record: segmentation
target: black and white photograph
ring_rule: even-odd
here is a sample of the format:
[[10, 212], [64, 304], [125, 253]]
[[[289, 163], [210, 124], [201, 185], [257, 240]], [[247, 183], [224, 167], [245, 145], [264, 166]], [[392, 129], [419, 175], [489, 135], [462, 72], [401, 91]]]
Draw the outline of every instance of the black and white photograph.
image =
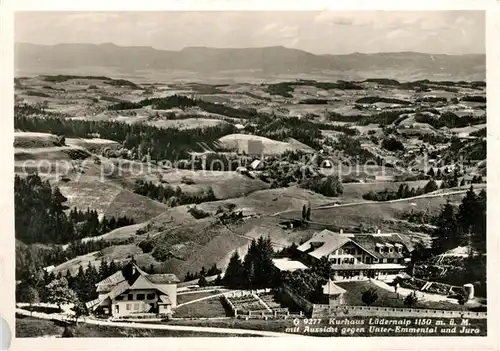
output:
[[494, 332], [487, 327], [487, 179], [486, 10], [384, 11], [331, 11], [19, 11], [14, 13], [13, 146], [14, 157], [15, 325], [10, 327], [14, 338], [296, 337], [330, 338], [345, 337], [485, 337]]

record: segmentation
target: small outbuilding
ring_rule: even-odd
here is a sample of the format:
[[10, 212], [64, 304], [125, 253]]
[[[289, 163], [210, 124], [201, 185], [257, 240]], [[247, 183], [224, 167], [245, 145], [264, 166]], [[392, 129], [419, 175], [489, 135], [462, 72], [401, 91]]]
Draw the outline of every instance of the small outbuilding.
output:
[[323, 286], [323, 294], [328, 296], [329, 302], [330, 307], [339, 306], [344, 304], [345, 302], [344, 295], [347, 291], [337, 285], [331, 280], [329, 279], [327, 283]]

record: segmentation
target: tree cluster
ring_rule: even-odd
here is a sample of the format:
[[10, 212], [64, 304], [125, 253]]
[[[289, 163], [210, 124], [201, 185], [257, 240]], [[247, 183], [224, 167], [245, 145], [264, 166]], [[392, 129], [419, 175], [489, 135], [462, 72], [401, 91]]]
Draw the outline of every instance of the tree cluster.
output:
[[179, 108], [183, 109], [193, 107], [198, 107], [207, 112], [237, 118], [241, 118], [246, 119], [254, 117], [257, 113], [255, 109], [239, 109], [221, 104], [205, 101], [201, 99], [192, 99], [186, 96], [178, 95], [177, 94], [172, 96], [157, 98], [150, 98], [144, 99], [138, 102], [130, 102], [126, 101], [115, 104], [108, 107], [109, 110], [118, 110], [139, 109], [147, 106], [151, 106], [153, 110], [168, 110], [174, 108]]
[[326, 277], [321, 276], [310, 270], [297, 270], [292, 272], [283, 272], [281, 278], [282, 282], [290, 288], [297, 294], [303, 297], [313, 303], [326, 303], [326, 297], [323, 293], [323, 287], [327, 281]]
[[216, 264], [213, 264], [208, 270], [203, 266], [199, 272], [195, 273], [187, 272], [185, 276], [184, 281], [190, 281], [198, 279], [200, 279], [203, 277], [208, 277], [218, 275], [222, 273], [222, 270], [218, 268]]
[[398, 151], [404, 151], [405, 149], [404, 144], [403, 146], [402, 142], [395, 138], [386, 138], [381, 142], [381, 146], [385, 149], [389, 151], [395, 152]]
[[332, 197], [336, 197], [340, 196], [343, 192], [343, 187], [342, 183], [337, 176], [331, 175], [325, 177], [320, 177], [310, 178], [303, 181], [300, 185], [303, 188], [308, 189], [325, 196]]
[[474, 191], [472, 185], [457, 208], [450, 203], [445, 204], [435, 222], [437, 228], [434, 233], [433, 247], [437, 253], [441, 253], [458, 246], [469, 246], [482, 253], [486, 252], [486, 193], [483, 189], [478, 196]]
[[457, 128], [466, 127], [470, 125], [486, 123], [486, 116], [479, 117], [472, 115], [459, 116], [451, 112], [447, 111], [442, 113], [439, 117], [436, 117], [426, 114], [417, 113], [415, 117], [415, 121], [419, 123], [426, 123], [438, 129], [443, 127], [452, 128]]
[[171, 207], [189, 204], [198, 204], [211, 201], [216, 201], [217, 199], [211, 187], [201, 193], [185, 193], [178, 185], [174, 190], [173, 186], [160, 184], [161, 185], [156, 185], [151, 182], [147, 182], [143, 180], [137, 180], [134, 187], [134, 192], [147, 197], [166, 204]]
[[[31, 272], [26, 279], [16, 286], [16, 301], [29, 302], [33, 303], [39, 301], [53, 303], [59, 305], [71, 303], [86, 302], [91, 300], [97, 298], [96, 284], [101, 281], [122, 268], [113, 261], [102, 260], [98, 270], [89, 262], [86, 268], [80, 266], [78, 271], [74, 276], [68, 273], [64, 274], [60, 272], [56, 274], [40, 270]], [[38, 301], [34, 301], [33, 290], [37, 291]]]
[[104, 217], [100, 222], [96, 211], [88, 209], [85, 213], [75, 208], [66, 215], [65, 211], [67, 207], [63, 204], [68, 200], [61, 193], [58, 187], [52, 188], [49, 181], [44, 181], [36, 174], [31, 174], [24, 178], [15, 175], [14, 181], [15, 209], [15, 237], [25, 243], [64, 243], [86, 237], [99, 235], [122, 226], [133, 224], [133, 220], [124, 216], [117, 219]]
[[15, 128], [24, 131], [31, 131], [49, 133], [68, 137], [87, 138], [98, 135], [102, 138], [116, 141], [123, 144], [123, 147], [129, 150], [142, 148], [153, 160], [176, 160], [188, 158], [191, 151], [204, 151], [200, 144], [205, 143], [217, 149], [213, 143], [223, 136], [238, 131], [234, 125], [226, 123], [215, 126], [195, 128], [187, 130], [172, 128], [158, 128], [149, 124], [137, 123], [132, 124], [114, 121], [71, 120], [51, 117], [38, 118], [27, 115], [23, 109], [23, 113], [15, 113], [14, 122]]
[[253, 239], [247, 253], [242, 261], [237, 251], [232, 255], [229, 262], [223, 279], [224, 284], [232, 288], [261, 288], [277, 286], [278, 282], [278, 277], [275, 271], [272, 260], [274, 253], [270, 239], [261, 236], [257, 240]]
[[383, 159], [378, 156], [373, 154], [369, 151], [361, 147], [361, 143], [359, 139], [353, 138], [346, 134], [341, 134], [336, 141], [332, 142], [331, 145], [335, 150], [339, 150], [351, 158], [356, 160], [362, 164], [368, 162], [376, 162], [378, 166], [383, 164]]
[[376, 201], [387, 201], [418, 196], [438, 190], [439, 188], [434, 180], [431, 179], [424, 187], [411, 188], [406, 184], [401, 184], [396, 192], [388, 189], [387, 188], [381, 191], [377, 192], [371, 191], [362, 195], [363, 199], [367, 200]]

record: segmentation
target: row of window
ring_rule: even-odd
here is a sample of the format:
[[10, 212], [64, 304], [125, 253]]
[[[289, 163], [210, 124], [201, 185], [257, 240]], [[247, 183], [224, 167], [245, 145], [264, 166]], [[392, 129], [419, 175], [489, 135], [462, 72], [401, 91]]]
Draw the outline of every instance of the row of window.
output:
[[139, 303], [135, 303], [133, 304], [126, 304], [126, 310], [130, 311], [131, 310], [137, 310], [135, 311], [139, 310]]
[[[364, 251], [358, 248], [340, 248], [342, 249], [338, 249], [335, 253], [337, 255], [341, 255], [345, 254], [350, 255], [361, 255]], [[377, 246], [376, 251], [382, 253], [394, 253], [392, 252], [402, 253], [402, 247], [392, 248], [394, 247], [378, 247]]]
[[384, 253], [394, 253], [392, 252], [402, 253], [402, 249], [401, 247], [397, 247], [395, 250], [393, 247], [386, 248], [388, 247], [377, 247], [376, 250], [377, 252]]
[[[151, 293], [147, 294], [136, 294], [136, 296], [135, 300], [151, 300], [155, 299], [155, 295], [154, 293]], [[134, 300], [134, 294], [128, 294], [127, 296], [127, 300], [132, 301], [130, 300]], [[114, 298], [117, 300], [125, 300], [125, 295], [121, 295]]]
[[[367, 256], [366, 258], [365, 256], [365, 264], [378, 263], [399, 263], [404, 262], [402, 258], [397, 259], [393, 258], [386, 258], [378, 260], [378, 259]], [[362, 261], [361, 257], [358, 257], [357, 260], [354, 258], [335, 258], [331, 259], [331, 263], [334, 264], [349, 264], [362, 263]]]

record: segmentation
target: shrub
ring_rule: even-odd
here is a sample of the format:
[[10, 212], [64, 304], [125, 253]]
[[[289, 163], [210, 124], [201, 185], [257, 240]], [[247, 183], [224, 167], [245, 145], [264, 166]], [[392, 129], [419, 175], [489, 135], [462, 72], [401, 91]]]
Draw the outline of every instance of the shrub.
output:
[[372, 305], [378, 299], [378, 295], [376, 290], [373, 288], [369, 288], [363, 292], [361, 298], [363, 302], [364, 303], [368, 306]]
[[209, 284], [205, 277], [203, 276], [199, 278], [198, 283], [199, 286], [202, 287], [208, 286]]
[[418, 301], [418, 299], [415, 292], [413, 292], [411, 293], [405, 297], [404, 302], [404, 304], [408, 306], [410, 308], [415, 305]]
[[205, 218], [210, 216], [210, 213], [209, 213], [197, 208], [196, 206], [188, 208], [188, 212], [196, 219], [200, 219]]
[[301, 183], [301, 187], [308, 189], [321, 194], [325, 196], [333, 197], [337, 197], [343, 193], [343, 187], [337, 176], [331, 175], [324, 178], [320, 177], [311, 178]]
[[381, 146], [385, 149], [389, 151], [404, 151], [405, 149], [403, 143], [398, 140], [394, 138], [387, 138], [383, 140]]

